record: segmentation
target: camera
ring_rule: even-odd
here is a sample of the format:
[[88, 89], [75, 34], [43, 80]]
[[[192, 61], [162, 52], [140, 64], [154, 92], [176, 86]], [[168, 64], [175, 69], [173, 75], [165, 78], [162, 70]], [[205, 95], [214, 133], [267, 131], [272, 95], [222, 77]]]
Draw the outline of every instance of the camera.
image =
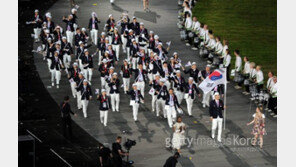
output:
[[124, 147], [128, 150], [130, 150], [131, 147], [136, 145], [136, 141], [134, 140], [126, 139], [128, 140], [124, 143]]

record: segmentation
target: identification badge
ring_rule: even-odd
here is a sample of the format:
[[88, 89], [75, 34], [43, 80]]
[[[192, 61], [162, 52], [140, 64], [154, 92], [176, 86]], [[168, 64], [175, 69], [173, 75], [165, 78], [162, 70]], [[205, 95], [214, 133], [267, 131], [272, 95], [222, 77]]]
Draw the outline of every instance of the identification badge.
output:
[[103, 108], [107, 108], [107, 105], [105, 101], [103, 104]]
[[192, 89], [190, 89], [189, 92], [189, 94], [192, 94]]
[[118, 88], [114, 85], [113, 84], [113, 89], [116, 90]]

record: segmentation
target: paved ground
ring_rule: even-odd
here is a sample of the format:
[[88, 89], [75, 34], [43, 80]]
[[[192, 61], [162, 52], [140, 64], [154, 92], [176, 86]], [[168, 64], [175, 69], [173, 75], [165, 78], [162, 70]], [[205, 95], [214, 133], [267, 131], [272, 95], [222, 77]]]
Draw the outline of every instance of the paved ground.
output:
[[[132, 118], [132, 111], [129, 105], [129, 99], [127, 95], [121, 94], [120, 113], [109, 113], [108, 122], [108, 127], [103, 127], [99, 122], [99, 116], [98, 107], [96, 101], [89, 102], [88, 114], [89, 118], [84, 119], [81, 111], [77, 111], [79, 116], [74, 119], [76, 123], [97, 140], [102, 143], [112, 143], [117, 135], [137, 140], [137, 145], [132, 148], [130, 155], [135, 162], [135, 166], [162, 166], [166, 158], [173, 153], [165, 147], [166, 139], [172, 136], [172, 131], [168, 126], [166, 120], [156, 117], [151, 111], [151, 97], [147, 94], [145, 97], [145, 104], [141, 105], [138, 118], [139, 122], [135, 124]], [[101, 30], [109, 14], [113, 14], [117, 21], [122, 11], [128, 11], [129, 15], [138, 17], [139, 21], [144, 22], [145, 26], [159, 35], [162, 41], [172, 41], [170, 55], [176, 50], [181, 56], [183, 62], [192, 61], [197, 61], [199, 70], [205, 67], [205, 61], [197, 57], [197, 53], [186, 47], [179, 37], [179, 32], [177, 28], [177, 14], [178, 10], [177, 1], [173, 0], [150, 0], [151, 13], [143, 13], [140, 0], [118, 0], [114, 6], [111, 6], [107, 0], [101, 1], [90, 0], [88, 1], [77, 1], [80, 6], [78, 13], [78, 18], [79, 25], [87, 27], [91, 11], [97, 12], [99, 17], [103, 23], [99, 25]], [[276, 166], [277, 137], [276, 120], [273, 118], [267, 117], [266, 121], [268, 134], [265, 138], [264, 149], [253, 148], [247, 144], [239, 145], [236, 143], [226, 143], [220, 146], [209, 143], [202, 143], [194, 144], [190, 147], [183, 147], [182, 156], [179, 160], [179, 166]], [[244, 96], [230, 84], [227, 94], [227, 126], [222, 135], [225, 138], [232, 138], [236, 136], [243, 142], [245, 138], [250, 138], [251, 127], [247, 127], [246, 123], [251, 120], [251, 116], [254, 111], [254, 105], [250, 105], [248, 98]], [[202, 109], [200, 102], [195, 102], [193, 112], [194, 117], [190, 118], [186, 115], [182, 118], [188, 127], [186, 136], [191, 138], [202, 139], [212, 142], [209, 138], [211, 123], [210, 123], [207, 109]], [[35, 63], [41, 79], [51, 95], [57, 102], [62, 101], [63, 96], [67, 94], [70, 95], [70, 86], [64, 73], [62, 79], [60, 89], [51, 88], [50, 76], [45, 62], [40, 55], [35, 55]], [[65, 26], [61, 20], [62, 16], [69, 14], [69, 2], [66, 0], [60, 0], [52, 6], [49, 11], [51, 12], [55, 23]], [[92, 88], [100, 88], [99, 75], [96, 65], [92, 83]], [[76, 106], [76, 100], [72, 100], [72, 107]], [[120, 54], [120, 59], [123, 60], [125, 56]], [[186, 108], [185, 100], [181, 107]], [[94, 47], [89, 50], [93, 51]], [[148, 92], [147, 86], [145, 91]]]
[[[43, 3], [42, 7], [38, 4], [39, 0], [32, 0], [19, 2], [19, 7], [18, 11], [19, 17], [19, 24], [18, 28], [19, 32], [18, 39], [19, 44], [18, 51], [19, 64], [18, 67], [18, 85], [19, 83], [18, 92], [18, 135], [32, 135], [35, 139], [35, 160], [36, 166], [63, 166], [67, 165], [54, 152], [65, 159], [69, 163], [79, 167], [86, 166], [98, 166], [98, 159], [92, 158], [97, 156], [97, 147], [99, 142], [87, 133], [84, 129], [73, 122], [72, 125], [75, 138], [70, 140], [63, 136], [62, 129], [60, 125], [61, 121], [60, 116], [59, 105], [52, 97], [40, 78], [34, 62], [34, 56], [31, 52], [33, 48], [33, 40], [31, 37], [32, 29], [34, 27], [26, 25], [26, 22], [32, 18], [32, 11], [38, 8], [41, 14], [45, 14], [45, 11], [51, 7], [57, 0], [49, 0]], [[30, 166], [28, 162], [19, 161], [20, 166]], [[21, 144], [19, 144], [19, 151], [21, 151]]]

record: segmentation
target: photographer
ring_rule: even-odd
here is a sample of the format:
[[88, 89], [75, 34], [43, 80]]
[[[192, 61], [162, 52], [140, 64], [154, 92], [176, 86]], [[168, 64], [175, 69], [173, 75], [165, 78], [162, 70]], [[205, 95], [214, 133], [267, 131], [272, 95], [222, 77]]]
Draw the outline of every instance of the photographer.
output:
[[179, 152], [176, 152], [175, 154], [167, 159], [166, 162], [163, 167], [175, 167], [178, 162], [177, 160], [180, 156]]
[[110, 149], [109, 148], [104, 146], [103, 144], [99, 144], [99, 154], [100, 166], [103, 167], [112, 167], [112, 163], [111, 160], [113, 157], [113, 156]]
[[122, 138], [123, 137], [119, 136], [116, 138], [116, 142], [112, 144], [112, 154], [114, 158], [114, 166], [119, 167], [123, 166], [122, 165], [122, 157], [127, 156], [128, 156], [128, 153], [127, 153], [123, 151], [121, 146]]

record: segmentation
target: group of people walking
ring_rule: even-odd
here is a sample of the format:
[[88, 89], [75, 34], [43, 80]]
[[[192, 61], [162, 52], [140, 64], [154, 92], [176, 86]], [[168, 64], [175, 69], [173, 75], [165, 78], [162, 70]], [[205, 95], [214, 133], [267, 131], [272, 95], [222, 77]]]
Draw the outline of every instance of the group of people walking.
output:
[[[206, 24], [199, 23], [196, 17], [192, 17], [191, 9], [195, 4], [193, 0], [184, 0], [182, 13], [180, 18], [186, 35], [185, 41], [187, 46], [193, 45], [192, 50], [199, 50], [200, 55], [208, 60], [208, 65], [203, 69], [198, 69], [195, 61], [186, 66], [177, 52], [170, 53], [170, 42], [164, 43], [156, 33], [146, 28], [143, 22], [138, 22], [136, 17], [130, 18], [128, 14], [123, 13], [117, 22], [111, 13], [105, 23], [104, 31], [99, 31], [100, 20], [95, 12], [91, 13], [87, 29], [78, 24], [77, 9], [73, 8], [68, 16], [61, 19], [64, 25], [58, 25], [53, 22], [51, 12], [46, 13], [44, 17], [39, 15], [39, 11], [35, 9], [34, 20], [29, 24], [34, 24], [34, 39], [39, 46], [37, 50], [42, 53], [51, 77], [52, 87], [59, 89], [61, 79], [69, 80], [72, 95], [77, 101], [77, 109], [82, 111], [84, 118], [88, 117], [87, 111], [89, 103], [93, 98], [99, 103], [100, 121], [103, 126], [107, 126], [109, 111], [120, 112], [121, 91], [131, 97], [129, 104], [132, 108], [132, 118], [135, 122], [139, 122], [138, 115], [139, 107], [146, 100], [147, 92], [151, 97], [151, 107], [156, 117], [162, 117], [167, 120], [169, 127], [173, 129], [173, 148], [180, 150], [186, 127], [179, 116], [184, 112], [181, 106], [183, 99], [187, 106], [187, 113], [191, 118], [193, 114], [193, 106], [195, 99], [202, 96], [202, 104], [204, 108], [209, 107], [209, 114], [212, 121], [212, 130], [211, 137], [215, 139], [215, 132], [218, 126], [217, 141], [221, 142], [224, 102], [219, 98], [224, 96], [224, 85], [219, 85], [207, 94], [201, 92], [198, 85], [209, 76], [214, 68], [225, 67], [227, 71], [227, 80], [230, 81], [231, 70], [230, 65], [231, 58], [226, 39], [222, 44], [219, 37], [214, 37], [213, 33]], [[254, 63], [249, 63], [248, 58], [244, 57], [245, 65], [242, 72], [245, 76], [244, 80], [254, 81], [258, 90], [263, 90], [263, 74], [260, 66], [255, 67]], [[268, 109], [276, 114], [276, 77], [270, 72], [267, 88], [272, 96], [269, 100]], [[235, 69], [236, 75], [241, 72], [242, 66], [239, 50], [235, 50], [234, 55], [236, 56]], [[92, 77], [100, 77], [100, 89], [93, 89]], [[259, 114], [255, 114], [253, 123], [258, 127], [258, 120], [265, 117]], [[245, 95], [250, 91], [245, 82], [240, 81], [235, 88], [239, 88], [244, 83], [246, 90]], [[67, 106], [69, 98], [65, 98], [65, 103], [61, 104], [62, 108], [66, 107], [69, 111], [66, 115], [72, 113]], [[94, 70], [99, 71], [99, 76], [94, 76]], [[254, 129], [259, 135], [264, 133]], [[148, 85], [150, 91], [145, 91]], [[67, 77], [62, 77], [64, 72]]]

